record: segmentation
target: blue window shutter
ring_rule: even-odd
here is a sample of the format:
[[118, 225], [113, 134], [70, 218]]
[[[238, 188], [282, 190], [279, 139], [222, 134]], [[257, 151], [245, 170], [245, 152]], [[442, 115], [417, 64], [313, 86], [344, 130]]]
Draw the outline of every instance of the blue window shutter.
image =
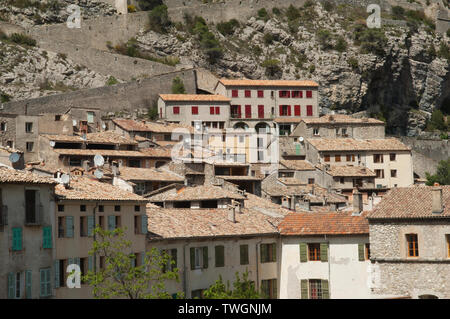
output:
[[13, 299], [15, 295], [15, 283], [14, 279], [15, 279], [14, 273], [9, 273], [8, 276], [8, 297], [9, 299]]
[[46, 226], [48, 227], [43, 227], [43, 248], [52, 248], [52, 227], [50, 226]]
[[31, 270], [27, 270], [25, 273], [25, 277], [26, 283], [25, 281], [26, 289], [26, 295], [27, 299], [31, 299], [32, 297], [32, 272]]
[[136, 267], [136, 258], [137, 257], [131, 259], [131, 267], [134, 267], [132, 268]]
[[93, 256], [89, 256], [88, 259], [88, 269], [89, 271], [93, 271], [94, 267], [93, 268], [94, 264], [93, 262], [94, 262]]
[[147, 215], [142, 215], [142, 224], [141, 222], [142, 230], [142, 234], [147, 234], [148, 230], [148, 219]]
[[52, 295], [51, 286], [51, 268], [47, 268], [45, 271], [46, 275], [46, 296], [50, 296]]
[[113, 230], [116, 228], [116, 223], [115, 225], [116, 217], [114, 216], [108, 216], [108, 230], [112, 231]]
[[88, 236], [93, 236], [94, 225], [95, 221], [94, 220], [94, 216], [89, 216], [87, 217], [88, 227]]
[[145, 265], [146, 252], [144, 252], [146, 251], [142, 252], [141, 259], [141, 265]]
[[66, 237], [71, 238], [75, 237], [74, 236], [74, 229], [73, 216], [66, 216]]
[[59, 266], [60, 262], [61, 261], [57, 260], [54, 263], [54, 272], [55, 276], [54, 278], [55, 284], [55, 288], [59, 288], [60, 278], [60, 270]]
[[40, 296], [42, 297], [46, 296], [46, 288], [45, 284], [46, 276], [45, 269], [41, 269], [40, 272]]
[[12, 250], [14, 251], [18, 251], [22, 250], [22, 229], [20, 228], [12, 228], [13, 235], [12, 244]]
[[68, 266], [72, 264], [74, 264], [74, 259], [72, 258], [68, 258]]

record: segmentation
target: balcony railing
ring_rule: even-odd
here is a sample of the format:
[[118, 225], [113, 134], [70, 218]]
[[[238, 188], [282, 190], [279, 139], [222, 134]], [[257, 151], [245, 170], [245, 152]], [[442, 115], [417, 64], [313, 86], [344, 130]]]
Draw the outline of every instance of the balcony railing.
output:
[[39, 204], [34, 206], [34, 210], [29, 208], [25, 207], [25, 225], [40, 225], [42, 224], [43, 204]]
[[8, 224], [8, 207], [4, 205], [0, 205], [0, 226], [3, 226]]

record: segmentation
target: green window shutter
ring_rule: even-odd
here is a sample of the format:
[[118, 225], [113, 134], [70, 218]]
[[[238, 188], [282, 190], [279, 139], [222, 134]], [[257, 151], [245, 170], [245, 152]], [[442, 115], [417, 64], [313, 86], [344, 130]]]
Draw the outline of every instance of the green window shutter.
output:
[[365, 259], [365, 245], [363, 244], [358, 244], [358, 255], [359, 261], [364, 261]]
[[43, 227], [43, 248], [52, 248], [52, 227], [50, 226], [45, 226], [47, 227]]
[[12, 228], [12, 233], [13, 237], [12, 242], [12, 250], [14, 251], [18, 251], [22, 250], [22, 229], [20, 228]]
[[172, 265], [172, 270], [176, 268], [177, 268], [177, 249], [171, 249], [171, 256], [172, 260], [174, 263]]
[[322, 297], [323, 299], [327, 299], [331, 298], [329, 296], [329, 285], [328, 280], [322, 280], [321, 283], [322, 293]]
[[88, 236], [93, 236], [93, 231], [95, 227], [95, 221], [94, 216], [88, 216], [87, 219], [87, 224], [88, 230], [87, 228], [88, 234]]
[[146, 257], [146, 252], [144, 252], [146, 251], [142, 252], [141, 263], [141, 265], [145, 265], [146, 261], [145, 259]]
[[108, 216], [108, 230], [113, 231], [111, 230], [115, 230], [116, 226], [116, 220], [115, 216]]
[[191, 270], [194, 270], [195, 268], [195, 248], [190, 248], [190, 258]]
[[320, 258], [322, 262], [327, 262], [328, 260], [328, 243], [321, 243], [320, 246]]
[[307, 244], [305, 243], [301, 243], [299, 244], [300, 256], [300, 262], [307, 262]]
[[52, 295], [51, 286], [51, 268], [47, 268], [46, 271], [46, 284], [47, 296], [51, 296]]
[[262, 263], [263, 263], [267, 261], [267, 245], [265, 244], [261, 244], [260, 246], [261, 262]]
[[308, 299], [308, 281], [306, 280], [301, 280], [301, 299]]
[[57, 259], [54, 263], [54, 280], [55, 288], [59, 288], [60, 278], [60, 261], [58, 260]]
[[224, 265], [224, 246], [215, 246], [215, 267], [223, 267]]
[[272, 260], [270, 261], [275, 262], [276, 262], [277, 258], [276, 251], [276, 243], [273, 243], [272, 246]]
[[46, 296], [46, 287], [45, 282], [46, 278], [46, 274], [44, 269], [41, 269], [40, 272], [40, 296], [42, 297]]
[[208, 268], [208, 247], [203, 247], [203, 268]]
[[262, 280], [261, 283], [261, 291], [263, 295], [263, 298], [267, 299], [269, 296], [269, 285], [268, 280]]
[[249, 264], [248, 247], [248, 245], [240, 245], [240, 263], [241, 265], [245, 265]]
[[13, 299], [15, 295], [15, 286], [14, 277], [14, 273], [8, 273], [8, 297], [9, 299]]
[[74, 220], [73, 216], [67, 216], [65, 217], [66, 221], [66, 237], [71, 238], [75, 237], [74, 236]]
[[32, 297], [32, 272], [31, 270], [27, 270], [25, 273], [25, 279], [26, 291], [26, 295], [27, 299], [31, 299]]
[[142, 230], [141, 229], [142, 234], [147, 234], [148, 230], [148, 219], [147, 215], [142, 215], [142, 220], [141, 224]]
[[272, 281], [272, 291], [273, 299], [277, 299], [277, 281], [278, 280], [274, 279]]
[[94, 269], [94, 264], [93, 262], [94, 260], [93, 256], [89, 256], [88, 259], [88, 271], [93, 271]]
[[132, 258], [131, 261], [131, 266], [132, 268], [136, 267], [136, 258]]

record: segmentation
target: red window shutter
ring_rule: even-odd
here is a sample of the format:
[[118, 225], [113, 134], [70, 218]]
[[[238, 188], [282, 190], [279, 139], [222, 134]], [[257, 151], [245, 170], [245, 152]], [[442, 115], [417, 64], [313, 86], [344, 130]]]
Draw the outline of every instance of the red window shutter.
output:
[[297, 116], [301, 116], [301, 112], [300, 105], [295, 105], [294, 108], [294, 115]]
[[258, 117], [260, 118], [264, 118], [264, 105], [258, 105]]
[[174, 106], [173, 109], [173, 114], [179, 114], [180, 113], [180, 109], [179, 106]]
[[245, 105], [245, 118], [251, 118], [251, 105]]
[[279, 96], [280, 98], [283, 97], [283, 92], [285, 91], [279, 91]]
[[312, 98], [312, 91], [306, 91], [306, 97], [308, 98]]
[[238, 118], [241, 118], [241, 105], [238, 105]]
[[214, 112], [214, 107], [212, 107], [214, 106], [210, 107], [210, 114], [212, 115], [216, 114]]
[[299, 98], [303, 98], [303, 91], [299, 91]]
[[232, 90], [232, 97], [238, 97], [238, 90]]
[[281, 104], [279, 107], [279, 115], [282, 116], [283, 114], [283, 107]]
[[215, 107], [215, 114], [218, 115], [220, 114], [220, 107]]
[[198, 106], [192, 106], [192, 114], [196, 114], [194, 115], [198, 114]]
[[288, 112], [288, 116], [291, 116], [291, 106], [289, 105], [287, 106]]
[[160, 108], [160, 118], [164, 117], [163, 116], [162, 112], [162, 108]]
[[289, 98], [290, 98], [290, 94], [291, 92], [290, 91], [286, 91], [286, 97]]
[[264, 91], [262, 90], [258, 90], [258, 98], [263, 98], [264, 96]]
[[313, 109], [312, 105], [307, 105], [307, 116], [313, 116]]
[[246, 98], [250, 98], [251, 96], [251, 91], [249, 90], [245, 90], [245, 96]]

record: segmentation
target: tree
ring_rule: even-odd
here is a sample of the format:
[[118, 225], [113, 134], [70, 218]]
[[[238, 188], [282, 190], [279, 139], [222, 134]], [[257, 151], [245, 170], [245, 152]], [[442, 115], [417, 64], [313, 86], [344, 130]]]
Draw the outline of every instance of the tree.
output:
[[204, 298], [207, 299], [260, 299], [262, 298], [261, 294], [257, 292], [255, 288], [254, 283], [248, 279], [248, 270], [242, 274], [242, 280], [239, 274], [240, 273], [236, 272], [236, 279], [233, 285], [234, 289], [230, 290], [230, 285], [228, 281], [226, 285], [223, 283], [222, 276], [219, 276], [219, 279], [208, 289], [204, 291]]
[[158, 6], [163, 5], [163, 1], [161, 0], [138, 0], [139, 8], [144, 11], [149, 11], [153, 9]]
[[103, 299], [116, 298], [142, 299], [159, 298], [168, 299], [172, 297], [165, 291], [165, 281], [170, 280], [174, 280], [178, 281], [178, 270], [174, 269], [171, 271], [163, 271], [168, 264], [174, 263], [166, 253], [160, 254], [156, 248], [146, 253], [141, 265], [136, 266], [136, 257], [133, 253], [129, 253], [131, 242], [123, 238], [124, 232], [120, 227], [112, 231], [104, 230], [97, 226], [94, 231], [96, 239], [93, 244], [93, 248], [89, 253], [90, 256], [104, 256], [105, 264], [103, 268], [96, 271], [90, 270], [83, 278], [93, 289], [93, 294], [95, 298]]
[[432, 175], [426, 172], [426, 176], [427, 180], [426, 185], [431, 186], [435, 184], [433, 183], [438, 183], [441, 185], [450, 185], [450, 159], [446, 159], [448, 160], [444, 160], [440, 161], [437, 167], [436, 174]]
[[429, 131], [439, 130], [441, 131], [446, 130], [446, 122], [445, 122], [443, 113], [438, 109], [435, 109], [432, 113], [430, 120], [427, 123], [426, 129]]
[[266, 59], [262, 64], [262, 68], [263, 66], [266, 70], [265, 74], [269, 77], [276, 77], [276, 76], [281, 74], [282, 72], [280, 65], [279, 67], [280, 61], [276, 59]]
[[162, 33], [166, 33], [168, 28], [171, 24], [171, 22], [168, 15], [167, 6], [165, 5], [159, 5], [152, 9], [149, 13], [149, 23], [150, 29], [156, 32]]
[[333, 47], [332, 41], [333, 37], [330, 31], [325, 29], [320, 29], [317, 34], [319, 43], [324, 50], [332, 49]]
[[175, 94], [184, 94], [186, 93], [183, 81], [177, 76], [177, 77], [173, 79], [172, 84], [172, 93]]

